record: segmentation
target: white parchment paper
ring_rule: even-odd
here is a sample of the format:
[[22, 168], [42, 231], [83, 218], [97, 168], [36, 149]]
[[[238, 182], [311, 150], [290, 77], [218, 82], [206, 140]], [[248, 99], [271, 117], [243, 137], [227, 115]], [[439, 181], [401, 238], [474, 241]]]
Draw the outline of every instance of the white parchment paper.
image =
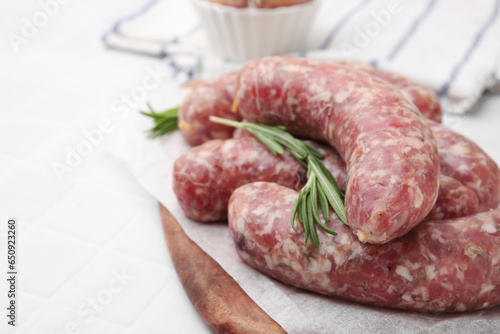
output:
[[[239, 284], [254, 301], [289, 333], [441, 333], [500, 333], [500, 306], [485, 310], [467, 313], [434, 315], [377, 308], [323, 296], [289, 286], [261, 274], [241, 261], [237, 254], [226, 223], [199, 223], [187, 219], [180, 208], [172, 188], [172, 171], [175, 160], [190, 148], [178, 131], [160, 139], [152, 140], [146, 138], [145, 130], [151, 127], [152, 121], [138, 114], [131, 114], [114, 135], [111, 142], [111, 151], [144, 187], [149, 192], [173, 214], [188, 236], [221, 265]], [[169, 103], [173, 105], [180, 102], [180, 94], [171, 94], [176, 101]]]

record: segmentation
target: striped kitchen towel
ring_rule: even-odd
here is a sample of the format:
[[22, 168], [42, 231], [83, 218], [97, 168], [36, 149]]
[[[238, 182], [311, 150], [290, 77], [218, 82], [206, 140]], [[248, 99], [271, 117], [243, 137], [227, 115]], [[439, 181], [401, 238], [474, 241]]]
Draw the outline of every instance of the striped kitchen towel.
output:
[[[467, 0], [359, 0], [355, 1], [323, 0], [307, 42], [307, 51], [297, 55], [313, 58], [330, 59], [347, 59], [366, 62], [383, 69], [400, 73], [434, 89], [440, 97], [444, 112], [448, 113], [461, 114], [474, 110], [485, 94], [500, 92], [500, 0], [471, 1]], [[202, 77], [211, 77], [237, 68], [242, 65], [216, 57], [189, 2], [185, 0], [140, 0], [136, 5], [112, 21], [103, 35], [103, 42], [110, 48], [150, 55], [164, 58], [166, 64], [181, 83]]]

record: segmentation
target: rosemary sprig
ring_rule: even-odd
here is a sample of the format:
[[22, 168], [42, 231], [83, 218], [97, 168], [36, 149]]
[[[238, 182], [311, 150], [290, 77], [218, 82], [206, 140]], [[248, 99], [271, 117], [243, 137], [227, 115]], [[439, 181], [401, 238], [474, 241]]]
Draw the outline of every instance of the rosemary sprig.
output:
[[159, 137], [169, 133], [177, 129], [178, 117], [178, 113], [179, 107], [177, 107], [160, 112], [156, 112], [148, 102], [149, 112], [140, 111], [141, 113], [154, 119], [155, 126], [150, 130], [149, 137], [154, 138]]
[[297, 232], [295, 224], [295, 217], [297, 216], [304, 229], [307, 243], [309, 236], [315, 248], [319, 248], [319, 240], [315, 225], [316, 224], [323, 230], [329, 234], [336, 235], [337, 233], [326, 226], [321, 222], [318, 209], [318, 201], [319, 201], [325, 221], [329, 222], [329, 206], [331, 206], [343, 223], [348, 226], [345, 211], [345, 207], [343, 203], [343, 195], [339, 189], [333, 176], [326, 168], [320, 159], [323, 159], [323, 155], [313, 146], [292, 136], [283, 126], [269, 126], [260, 124], [244, 122], [239, 122], [214, 116], [210, 116], [210, 120], [217, 123], [240, 128], [251, 133], [265, 145], [266, 145], [274, 155], [284, 154], [284, 147], [301, 163], [307, 168], [307, 176], [308, 180], [306, 184], [299, 192], [295, 205], [291, 220], [292, 228]]

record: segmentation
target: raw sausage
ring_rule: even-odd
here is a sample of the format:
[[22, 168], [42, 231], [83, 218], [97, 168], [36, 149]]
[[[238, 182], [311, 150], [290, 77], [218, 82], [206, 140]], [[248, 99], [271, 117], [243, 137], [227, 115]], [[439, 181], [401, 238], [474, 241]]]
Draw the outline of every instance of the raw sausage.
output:
[[461, 218], [422, 223], [400, 238], [383, 245], [373, 245], [360, 243], [350, 230], [332, 213], [328, 226], [337, 232], [337, 236], [328, 235], [319, 230], [320, 248], [316, 250], [309, 241], [306, 245], [303, 231], [298, 223], [299, 233], [294, 232], [289, 225], [297, 192], [273, 183], [257, 182], [240, 187], [232, 194], [229, 205], [229, 228], [238, 253], [246, 263], [265, 274], [292, 285], [319, 293], [372, 305], [408, 310], [435, 312], [465, 311], [490, 307], [500, 303], [500, 209], [493, 210]]
[[[237, 76], [237, 72], [232, 72], [214, 80], [199, 82], [188, 94], [185, 98], [179, 111], [179, 126], [189, 144], [198, 145], [208, 140], [231, 138], [232, 129], [214, 123], [209, 120], [210, 115], [239, 120], [239, 114], [232, 111], [231, 108]], [[438, 97], [433, 91], [428, 88], [415, 83], [402, 76], [377, 69], [365, 64], [350, 62], [345, 64], [351, 67], [367, 72], [392, 84], [416, 105], [425, 117], [437, 121], [441, 121], [441, 109]]]
[[451, 177], [441, 174], [440, 177], [440, 183], [438, 197], [434, 206], [425, 219], [428, 220], [437, 220], [467, 216], [479, 212], [479, 201], [475, 192], [471, 189], [465, 186], [457, 180]]
[[288, 57], [269, 57], [247, 63], [240, 72], [235, 95], [235, 104], [244, 118], [251, 122], [273, 125], [279, 124], [287, 127], [288, 131], [298, 136], [327, 142], [338, 151], [346, 163], [348, 170], [348, 182], [345, 196], [346, 216], [350, 227], [362, 242], [381, 244], [405, 234], [420, 222], [431, 210], [437, 198], [439, 182], [439, 160], [436, 143], [426, 121], [418, 109], [390, 84], [367, 73], [341, 65]]
[[208, 117], [212, 115], [235, 120], [241, 120], [239, 114], [231, 112], [231, 107], [233, 100], [234, 90], [237, 74], [236, 72], [231, 72], [220, 77], [214, 80], [198, 82], [185, 97], [179, 111], [179, 115], [178, 126], [187, 142], [191, 145], [198, 145], [212, 139], [223, 139], [231, 137], [234, 129], [226, 126], [211, 122]]
[[373, 67], [366, 64], [353, 62], [345, 62], [346, 65], [364, 71], [382, 79], [390, 83], [400, 90], [402, 94], [415, 104], [420, 111], [426, 118], [439, 122], [441, 122], [441, 107], [439, 99], [436, 93], [431, 88], [416, 84], [407, 78], [398, 74], [381, 70]]
[[464, 185], [472, 190], [477, 194], [479, 202], [479, 212], [497, 207], [500, 202], [500, 171], [496, 163], [477, 145], [463, 136], [455, 132], [436, 122], [428, 121], [436, 141], [439, 148], [440, 165], [442, 173], [459, 181]]
[[[177, 160], [174, 165], [174, 190], [180, 205], [187, 217], [199, 221], [215, 221], [225, 219], [227, 215], [227, 206], [231, 193], [238, 187], [244, 184], [256, 181], [265, 181], [274, 182], [293, 189], [299, 190], [304, 186], [307, 180], [305, 167], [298, 162], [286, 151], [284, 155], [274, 156], [266, 147], [253, 137], [219, 140], [213, 140], [193, 148]], [[340, 189], [344, 191], [347, 180], [345, 164], [338, 154], [328, 146], [312, 143], [325, 155], [324, 164], [329, 169], [336, 180]]]

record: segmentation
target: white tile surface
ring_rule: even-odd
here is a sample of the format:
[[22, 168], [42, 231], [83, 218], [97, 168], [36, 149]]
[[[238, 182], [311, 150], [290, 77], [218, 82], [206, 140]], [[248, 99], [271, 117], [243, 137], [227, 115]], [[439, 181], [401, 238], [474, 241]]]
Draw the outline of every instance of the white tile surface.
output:
[[[126, 193], [137, 198], [148, 200], [152, 200], [153, 197], [137, 182], [130, 180], [131, 176], [130, 172], [125, 167], [124, 163], [113, 159], [109, 159], [106, 163], [98, 166], [89, 178], [90, 181], [97, 183], [105, 187], [113, 189], [120, 189], [120, 191], [126, 190]], [[157, 222], [157, 210], [150, 208], [149, 213], [154, 213], [155, 217], [150, 217], [153, 221]]]
[[140, 328], [143, 333], [160, 334], [165, 333], [164, 329], [167, 328], [169, 329], [168, 333], [203, 333], [207, 332], [207, 327], [200, 318], [194, 318], [187, 322], [183, 314], [185, 308], [190, 308], [195, 311], [188, 298], [184, 292], [181, 283], [173, 277], [170, 284], [164, 288], [148, 306], [148, 307], [138, 320], [135, 327]]
[[70, 180], [60, 183], [52, 172], [32, 164], [20, 164], [6, 173], [0, 174], [0, 189], [8, 190], [2, 198], [0, 205], [0, 211], [7, 215], [19, 217], [24, 223], [31, 224], [39, 221], [44, 214], [49, 211], [51, 207], [65, 196], [75, 185], [75, 181]]
[[[124, 254], [138, 258], [144, 261], [151, 261], [160, 265], [172, 265], [172, 263], [165, 240], [162, 227], [159, 223], [160, 217], [158, 210], [158, 205], [154, 200], [151, 204], [145, 205], [143, 210], [137, 215], [132, 220], [111, 243], [112, 249]], [[165, 250], [161, 252], [157, 250]]]
[[32, 319], [28, 323], [20, 325], [19, 333], [47, 333], [51, 332], [56, 333], [64, 332], [67, 325], [69, 323], [68, 329], [72, 327], [72, 310], [59, 304], [46, 301], [43, 306], [35, 310], [32, 315]]
[[[20, 158], [27, 154], [50, 136], [53, 132], [57, 130], [58, 126], [50, 122], [40, 121], [35, 120], [25, 117], [14, 115], [10, 115], [12, 116], [4, 118], [0, 124], [0, 133], [2, 133], [2, 137], [9, 140], [0, 140], [0, 153], [11, 156]], [[13, 143], [17, 143], [14, 146]]]
[[9, 169], [13, 167], [13, 166], [17, 160], [11, 157], [4, 156], [0, 156], [0, 173], [4, 173], [8, 171]]
[[80, 312], [83, 318], [90, 320], [95, 317], [99, 317], [123, 326], [129, 328], [174, 274], [173, 269], [124, 256], [112, 251], [105, 251], [97, 257], [95, 261], [58, 292], [54, 299]]
[[96, 254], [95, 248], [91, 247], [65, 235], [49, 231], [43, 228], [39, 228], [24, 236], [19, 243], [20, 248], [19, 253], [19, 286], [25, 291], [33, 295], [48, 298], [56, 292], [78, 273], [82, 267], [90, 261]]
[[72, 309], [55, 302], [47, 302], [41, 308], [34, 312], [33, 317], [28, 325], [21, 327], [19, 333], [31, 334], [50, 333], [58, 334], [63, 333], [74, 333], [89, 334], [100, 333], [105, 334], [132, 333], [127, 328], [117, 325], [105, 320], [98, 318], [89, 319], [81, 317], [76, 311]]
[[93, 183], [85, 183], [64, 199], [59, 202], [56, 208], [44, 218], [44, 225], [49, 229], [61, 232], [97, 245], [103, 245], [113, 238], [147, 202], [128, 195], [124, 195]]
[[[66, 165], [69, 153], [88, 138], [84, 133], [98, 128], [103, 119], [111, 119], [115, 127], [111, 133], [126, 130], [122, 121], [127, 115], [116, 113], [116, 105], [124, 100], [159, 61], [152, 59], [106, 50], [99, 39], [104, 25], [112, 16], [137, 0], [120, 1], [115, 0], [104, 3], [71, 2], [61, 7], [59, 13], [31, 40], [16, 53], [3, 38], [0, 45], [0, 71], [2, 78], [0, 82], [0, 190], [0, 256], [5, 257], [5, 219], [11, 215], [19, 218], [19, 267], [18, 328], [7, 327], [4, 319], [0, 323], [0, 333], [69, 333], [73, 329], [82, 333], [177, 333], [209, 333], [186, 297], [175, 272], [166, 247], [156, 202], [110, 154], [107, 134], [94, 145], [90, 153], [72, 165], [59, 181], [53, 168], [54, 161]], [[0, 3], [0, 33], [4, 36], [11, 31], [19, 33], [24, 15], [28, 17], [40, 9], [38, 0], [13, 4]], [[118, 293], [108, 294], [110, 281], [124, 268], [135, 278]], [[94, 317], [89, 318], [88, 298], [101, 298]], [[7, 303], [3, 279], [0, 283], [0, 304]], [[128, 110], [137, 113], [138, 104]]]
[[[110, 156], [105, 147], [105, 138], [99, 141], [94, 141], [98, 144], [91, 144], [83, 132], [92, 132], [95, 128], [91, 126], [87, 127], [79, 124], [71, 124], [73, 125], [61, 127], [60, 130], [54, 133], [45, 141], [32, 151], [24, 158], [27, 164], [35, 164], [39, 166], [40, 170], [47, 174], [54, 183], [65, 183], [78, 181], [88, 176], [97, 168], [106, 162]], [[93, 114], [88, 111], [87, 114]]]
[[[21, 104], [15, 109], [16, 113], [20, 113], [35, 119], [48, 119], [62, 124], [66, 124], [79, 118], [90, 108], [94, 107], [100, 96], [89, 89], [83, 90], [76, 89], [70, 85], [65, 81], [61, 83], [50, 87], [50, 89], [41, 91], [35, 98], [28, 99], [25, 103]], [[47, 101], [45, 107], [41, 109], [39, 107], [40, 100]]]

